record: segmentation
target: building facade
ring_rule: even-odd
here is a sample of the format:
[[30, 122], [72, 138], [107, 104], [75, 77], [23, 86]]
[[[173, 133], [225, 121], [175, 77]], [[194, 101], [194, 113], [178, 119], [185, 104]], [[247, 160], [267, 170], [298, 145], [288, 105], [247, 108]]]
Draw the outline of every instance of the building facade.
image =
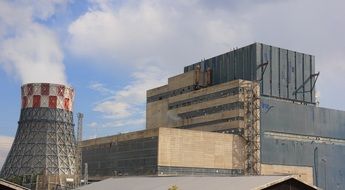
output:
[[187, 130], [171, 128], [157, 128], [140, 131], [83, 141], [83, 162], [88, 164], [90, 180], [99, 180], [113, 176], [123, 176], [154, 175], [158, 176], [175, 175], [194, 175], [203, 176], [207, 175], [218, 176], [236, 176], [244, 174], [243, 149], [244, 144], [243, 140], [236, 135]]
[[[314, 184], [323, 188], [340, 189], [345, 186], [345, 167], [341, 164], [345, 146], [345, 112], [316, 106], [315, 91], [315, 85], [318, 75], [315, 71], [315, 60], [314, 56], [260, 43], [256, 43], [185, 67], [183, 73], [169, 78], [167, 84], [147, 91], [146, 124], [147, 130], [139, 133], [158, 131], [150, 137], [151, 147], [147, 150], [140, 147], [136, 150], [142, 154], [147, 154], [151, 151], [152, 160], [149, 174], [158, 175], [162, 174], [171, 175], [201, 175], [199, 174], [215, 175], [220, 173], [228, 175], [292, 175], [310, 184]], [[112, 151], [109, 147], [99, 154], [88, 152], [88, 148], [94, 146], [85, 141], [83, 152], [84, 162], [95, 163], [89, 167], [90, 171], [101, 167], [102, 160], [109, 157], [109, 161], [104, 163], [111, 163], [113, 159], [110, 155], [123, 155]], [[218, 147], [231, 147], [232, 153], [230, 157], [223, 155], [213, 159], [201, 161], [206, 157], [210, 156], [209, 151], [213, 150], [208, 144]], [[137, 154], [126, 155], [122, 158], [133, 161], [134, 168], [146, 167], [145, 161], [136, 161], [130, 157]], [[133, 150], [135, 146], [128, 142], [124, 151]], [[231, 168], [223, 168], [218, 166], [222, 161]], [[200, 142], [200, 136], [204, 137], [209, 136], [205, 142]], [[184, 149], [191, 150], [190, 154], [182, 153]], [[216, 135], [222, 135], [230, 140], [218, 141], [224, 137]], [[132, 167], [122, 163], [123, 169]], [[140, 173], [126, 172], [130, 175], [136, 175]], [[230, 146], [231, 139], [238, 139]], [[138, 141], [144, 140], [144, 137], [137, 137]], [[162, 158], [167, 158], [168, 162], [162, 162]], [[171, 153], [161, 155], [166, 150]], [[233, 160], [238, 160], [235, 168]], [[220, 169], [230, 169], [231, 173]], [[103, 175], [101, 171], [93, 175]], [[109, 146], [110, 141], [102, 144]], [[190, 147], [182, 143], [190, 143]], [[179, 135], [187, 137], [181, 139]], [[164, 132], [169, 133], [168, 137]], [[190, 160], [186, 160], [187, 155]], [[197, 163], [201, 165], [192, 165]]]

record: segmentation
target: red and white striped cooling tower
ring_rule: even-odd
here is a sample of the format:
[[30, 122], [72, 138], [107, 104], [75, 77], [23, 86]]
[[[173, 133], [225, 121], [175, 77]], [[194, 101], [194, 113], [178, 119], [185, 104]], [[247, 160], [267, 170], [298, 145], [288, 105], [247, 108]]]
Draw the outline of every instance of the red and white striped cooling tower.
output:
[[74, 135], [73, 122], [73, 108], [74, 90], [68, 86], [56, 84], [40, 83], [30, 83], [22, 86], [21, 91], [22, 107], [16, 135], [13, 144], [1, 171], [0, 177], [23, 185], [32, 188], [40, 187], [40, 189], [48, 189], [52, 183], [58, 186], [65, 186], [66, 178], [70, 179], [75, 178], [76, 172], [76, 143]]

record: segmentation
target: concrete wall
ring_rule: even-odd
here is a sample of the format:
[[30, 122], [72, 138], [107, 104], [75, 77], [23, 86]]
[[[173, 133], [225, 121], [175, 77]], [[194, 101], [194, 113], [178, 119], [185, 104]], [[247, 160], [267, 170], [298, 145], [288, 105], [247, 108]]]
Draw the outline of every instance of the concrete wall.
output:
[[206, 168], [233, 169], [243, 169], [244, 165], [244, 143], [241, 137], [234, 135], [199, 131], [162, 128], [159, 131], [158, 166], [165, 166], [187, 167]]
[[236, 175], [243, 175], [244, 155], [243, 139], [236, 135], [216, 133], [170, 128], [158, 128], [153, 129], [105, 137], [83, 141], [82, 146], [83, 165], [88, 162], [88, 166], [90, 179], [102, 179], [116, 175], [212, 175], [221, 175], [225, 176]]
[[[205, 114], [194, 117], [183, 118], [181, 115], [186, 113], [195, 112], [209, 108], [212, 109], [225, 104], [235, 104], [240, 101], [240, 96], [238, 91], [243, 81], [241, 80], [233, 81], [191, 91], [180, 94], [176, 94], [162, 99], [148, 102], [146, 110], [146, 128], [148, 129], [162, 127], [173, 127], [209, 131], [217, 131], [235, 128], [243, 128], [243, 120], [236, 118], [239, 117], [244, 117], [243, 109], [239, 108], [221, 111], [210, 114], [205, 113]], [[193, 80], [192, 74], [193, 72], [186, 73], [178, 76], [170, 78], [168, 86], [163, 88], [170, 89], [163, 92], [164, 93], [169, 92], [171, 89], [180, 88], [184, 85], [190, 84], [185, 80]], [[192, 101], [200, 97], [205, 97], [197, 102], [190, 103], [186, 105], [176, 107], [172, 106], [182, 102], [190, 100]], [[148, 90], [147, 94], [153, 96], [157, 96], [157, 89]], [[212, 94], [223, 92], [225, 96], [215, 95], [213, 97]], [[235, 93], [229, 96], [225, 94], [227, 90], [233, 90], [229, 93]], [[225, 118], [230, 118], [226, 121], [220, 121]], [[169, 86], [173, 84], [173, 88]], [[207, 95], [211, 95], [210, 97], [206, 97]]]

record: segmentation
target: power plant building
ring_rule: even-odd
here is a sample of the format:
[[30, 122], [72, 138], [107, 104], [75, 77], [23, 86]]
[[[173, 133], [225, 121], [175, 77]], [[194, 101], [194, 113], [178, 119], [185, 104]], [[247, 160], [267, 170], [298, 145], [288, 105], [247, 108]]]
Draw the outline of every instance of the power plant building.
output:
[[[83, 146], [83, 162], [88, 163], [90, 178], [100, 178], [111, 175], [208, 175], [212, 176], [257, 175], [283, 175], [290, 174], [310, 184], [331, 189], [340, 189], [345, 186], [345, 167], [342, 163], [345, 153], [345, 112], [341, 111], [318, 107], [315, 95], [315, 84], [319, 75], [315, 70], [315, 56], [259, 43], [255, 43], [248, 46], [231, 51], [199, 62], [185, 67], [183, 73], [168, 79], [168, 84], [147, 91], [146, 124], [147, 129], [143, 131], [106, 137], [84, 141]], [[230, 148], [229, 154], [219, 154], [219, 151], [227, 152], [226, 148]], [[128, 135], [137, 137], [126, 139]], [[144, 134], [151, 134], [148, 138]]]
[[[89, 180], [99, 180], [114, 176], [136, 176], [141, 175], [164, 176], [232, 176], [255, 175], [291, 175], [309, 184], [328, 189], [340, 189], [345, 186], [345, 168], [343, 161], [345, 154], [345, 112], [319, 107], [315, 96], [315, 86], [319, 73], [315, 72], [315, 56], [259, 43], [256, 43], [186, 66], [183, 73], [169, 78], [167, 84], [147, 91], [146, 118], [146, 130], [82, 141], [82, 158], [83, 166], [87, 167]], [[52, 119], [48, 112], [43, 114], [24, 114], [27, 106], [23, 107], [16, 139], [0, 175], [8, 177], [23, 169], [13, 170], [11, 165], [14, 154], [19, 154], [16, 147], [21, 147], [20, 135], [29, 132], [21, 132], [22, 125], [29, 121], [36, 121], [35, 117], [48, 118], [38, 123]], [[71, 164], [69, 172], [51, 165], [54, 170], [74, 175], [75, 167]], [[73, 122], [69, 120], [62, 120], [67, 131]], [[70, 118], [66, 109], [56, 109], [65, 114], [62, 118]], [[34, 100], [27, 101], [23, 99], [24, 105], [35, 105]], [[72, 157], [62, 157], [68, 159], [73, 162]], [[72, 134], [68, 132], [67, 136], [72, 138]], [[50, 172], [49, 168], [41, 171]], [[31, 163], [27, 168], [34, 167]], [[55, 109], [43, 108], [51, 111]], [[36, 151], [30, 154], [36, 155]]]

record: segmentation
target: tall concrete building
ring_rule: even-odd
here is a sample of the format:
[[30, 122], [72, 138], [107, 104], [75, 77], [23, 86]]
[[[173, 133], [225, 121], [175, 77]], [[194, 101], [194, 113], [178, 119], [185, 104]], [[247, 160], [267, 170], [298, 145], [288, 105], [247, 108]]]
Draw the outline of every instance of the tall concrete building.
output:
[[345, 184], [345, 168], [342, 163], [345, 152], [345, 112], [341, 111], [317, 107], [315, 96], [315, 84], [319, 75], [315, 70], [315, 60], [314, 56], [259, 43], [254, 44], [219, 55], [185, 67], [183, 73], [168, 79], [168, 84], [147, 91], [146, 130], [142, 131], [85, 141], [83, 145], [83, 154], [84, 162], [89, 164], [89, 169], [93, 176], [105, 176], [114, 175], [111, 171], [128, 175], [145, 175], [148, 169], [138, 170], [150, 163], [150, 175], [257, 175], [292, 174], [308, 183], [332, 189], [341, 189]]

